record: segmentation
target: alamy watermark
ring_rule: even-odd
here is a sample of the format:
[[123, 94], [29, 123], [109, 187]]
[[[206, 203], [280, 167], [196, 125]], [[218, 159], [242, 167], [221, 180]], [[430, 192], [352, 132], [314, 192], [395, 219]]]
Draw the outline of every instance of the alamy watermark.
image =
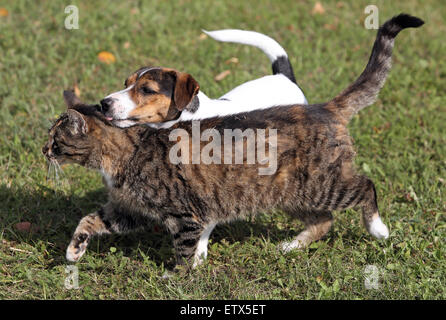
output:
[[379, 11], [377, 6], [375, 5], [369, 5], [365, 7], [364, 12], [364, 13], [369, 15], [364, 19], [364, 27], [367, 29], [378, 29], [379, 27]]
[[[244, 164], [251, 165], [258, 164], [263, 166], [258, 168], [258, 175], [271, 175], [275, 173], [277, 169], [277, 129], [255, 129], [248, 128], [243, 131], [240, 129], [224, 129], [223, 134], [223, 138], [219, 131], [215, 129], [207, 129], [201, 132], [200, 127], [200, 121], [192, 121], [192, 136], [191, 138], [189, 132], [183, 129], [175, 129], [170, 132], [169, 136], [169, 140], [178, 142], [169, 150], [169, 159], [172, 164], [201, 164]], [[201, 147], [201, 142], [208, 142], [205, 146]]]
[[65, 18], [64, 24], [66, 29], [70, 30], [75, 29], [79, 29], [79, 10], [77, 6], [73, 5], [66, 6], [64, 12], [69, 15]]
[[75, 289], [79, 289], [79, 271], [77, 266], [73, 265], [69, 265], [65, 267], [65, 272], [67, 275], [64, 280], [64, 285], [67, 290]]
[[381, 273], [382, 273], [378, 267], [374, 265], [367, 265], [364, 269], [364, 285], [366, 289], [370, 290], [375, 289], [373, 290], [378, 290], [380, 286], [379, 282]]

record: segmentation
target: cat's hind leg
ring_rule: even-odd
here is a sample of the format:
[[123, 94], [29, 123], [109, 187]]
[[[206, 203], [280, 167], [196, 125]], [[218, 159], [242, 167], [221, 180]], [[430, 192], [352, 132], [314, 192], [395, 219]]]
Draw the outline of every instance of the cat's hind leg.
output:
[[288, 252], [294, 249], [299, 249], [308, 246], [311, 242], [316, 241], [320, 239], [326, 235], [331, 228], [333, 221], [333, 217], [330, 211], [310, 211], [308, 212], [302, 212], [297, 214], [298, 218], [302, 220], [305, 224], [305, 228], [302, 232], [298, 234], [296, 238], [289, 242], [282, 242], [281, 247], [282, 251]]
[[378, 239], [387, 239], [389, 236], [389, 231], [386, 225], [382, 221], [378, 210], [377, 199], [376, 191], [373, 183], [368, 177], [363, 176], [361, 177], [362, 183], [362, 188], [363, 192], [361, 196], [360, 200], [356, 206], [361, 207], [362, 211], [362, 216], [364, 225], [369, 233]]

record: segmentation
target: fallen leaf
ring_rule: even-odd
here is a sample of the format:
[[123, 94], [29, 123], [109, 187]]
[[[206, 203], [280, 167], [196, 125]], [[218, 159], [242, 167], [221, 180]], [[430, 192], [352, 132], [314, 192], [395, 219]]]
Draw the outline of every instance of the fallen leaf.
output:
[[124, 43], [123, 47], [126, 49], [128, 49], [130, 46], [130, 41], [129, 43], [128, 41]]
[[216, 76], [215, 76], [214, 80], [216, 81], [220, 81], [227, 77], [231, 72], [230, 70], [226, 70], [220, 73]]
[[313, 7], [312, 12], [313, 16], [315, 14], [323, 14], [325, 13], [325, 9], [324, 8], [320, 2], [316, 2], [315, 6]]
[[98, 54], [98, 59], [102, 62], [107, 64], [114, 63], [116, 60], [115, 56], [111, 53], [106, 51], [103, 51]]
[[0, 8], [0, 15], [1, 17], [5, 17], [9, 15], [9, 14], [8, 10], [4, 8]]
[[336, 7], [339, 8], [343, 8], [345, 5], [345, 3], [340, 1], [341, 2], [337, 2]]
[[131, 14], [134, 15], [139, 13], [139, 12], [138, 8], [132, 8], [130, 11]]
[[15, 225], [14, 227], [19, 231], [23, 232], [27, 232], [31, 231], [31, 223], [29, 222], [20, 222], [16, 224]]
[[237, 64], [239, 63], [239, 59], [235, 57], [232, 57], [224, 62], [227, 64], [231, 64], [229, 63]]
[[201, 33], [199, 37], [199, 40], [204, 40], [208, 38], [208, 35], [204, 33]]

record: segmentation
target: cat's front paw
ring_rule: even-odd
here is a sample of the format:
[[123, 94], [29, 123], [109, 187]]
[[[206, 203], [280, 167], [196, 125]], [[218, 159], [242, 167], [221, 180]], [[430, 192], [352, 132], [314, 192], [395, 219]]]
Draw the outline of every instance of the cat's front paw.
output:
[[74, 236], [67, 249], [66, 254], [66, 259], [71, 262], [77, 262], [82, 256], [85, 252], [88, 244], [89, 237], [88, 235], [83, 233], [84, 234], [79, 234]]

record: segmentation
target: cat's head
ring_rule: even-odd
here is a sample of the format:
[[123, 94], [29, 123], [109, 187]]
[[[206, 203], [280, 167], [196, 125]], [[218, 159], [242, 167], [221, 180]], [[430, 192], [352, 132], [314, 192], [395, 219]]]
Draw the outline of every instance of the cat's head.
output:
[[101, 142], [106, 134], [108, 125], [110, 126], [100, 113], [98, 105], [84, 105], [72, 91], [64, 91], [64, 99], [67, 105], [67, 111], [58, 118], [49, 130], [49, 136], [48, 140], [42, 149], [43, 154], [51, 162], [55, 162], [58, 164], [75, 163], [92, 168], [99, 169], [100, 161]]

